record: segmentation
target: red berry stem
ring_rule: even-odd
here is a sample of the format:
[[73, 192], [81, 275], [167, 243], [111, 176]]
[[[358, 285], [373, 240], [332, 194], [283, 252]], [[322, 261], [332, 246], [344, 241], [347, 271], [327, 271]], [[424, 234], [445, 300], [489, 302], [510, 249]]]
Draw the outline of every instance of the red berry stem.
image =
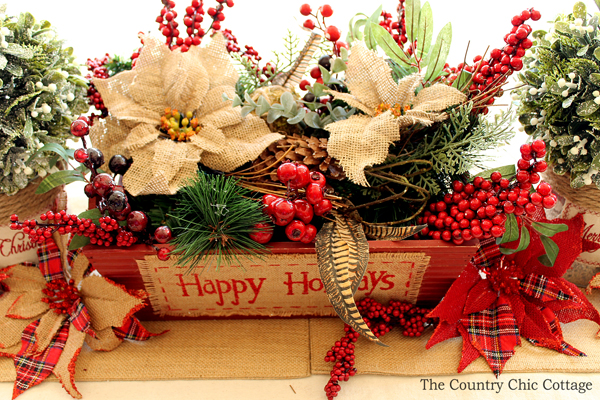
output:
[[[390, 300], [387, 306], [367, 297], [356, 303], [358, 309], [367, 325], [378, 338], [398, 327], [402, 330], [403, 335], [407, 337], [420, 337], [426, 329], [437, 324], [436, 320], [425, 317], [432, 309], [418, 307], [409, 303], [394, 300]], [[337, 396], [341, 388], [339, 382], [348, 381], [350, 377], [356, 375], [355, 358], [355, 344], [359, 336], [349, 325], [345, 324], [343, 337], [333, 345], [324, 358], [325, 362], [334, 362], [329, 380], [324, 389], [329, 400]]]

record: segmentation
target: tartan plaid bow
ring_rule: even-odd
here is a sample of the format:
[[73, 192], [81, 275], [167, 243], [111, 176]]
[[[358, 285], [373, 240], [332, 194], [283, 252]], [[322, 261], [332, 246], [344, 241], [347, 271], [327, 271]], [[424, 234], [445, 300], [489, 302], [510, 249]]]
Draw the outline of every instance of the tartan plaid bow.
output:
[[[600, 315], [577, 287], [561, 277], [582, 251], [594, 245], [582, 238], [583, 218], [579, 215], [570, 220], [557, 220], [568, 225], [568, 231], [555, 234], [553, 238], [559, 246], [560, 252], [554, 267], [550, 268], [544, 266], [537, 260], [543, 248], [535, 232], [531, 231], [531, 244], [526, 250], [507, 256], [503, 256], [494, 240], [483, 240], [480, 248], [440, 303], [428, 316], [441, 319], [439, 325], [427, 344], [427, 348], [450, 338], [462, 336], [463, 340], [462, 358], [457, 371], [462, 372], [470, 363], [480, 356], [484, 357], [494, 374], [498, 377], [523, 337], [536, 346], [546, 347], [571, 356], [586, 356], [564, 341], [560, 324], [583, 318], [591, 320], [600, 325]], [[506, 265], [513, 265], [515, 270], [506, 269]], [[498, 272], [503, 268], [503, 275]]]
[[[139, 292], [131, 292], [109, 280], [98, 276], [91, 277], [88, 270], [89, 264], [82, 254], [68, 252], [67, 260], [76, 279], [68, 281], [65, 277], [59, 248], [54, 241], [49, 240], [38, 247], [39, 266], [35, 267], [23, 265], [13, 266], [0, 273], [0, 280], [8, 292], [0, 301], [14, 302], [7, 313], [3, 318], [12, 318], [25, 323], [20, 336], [20, 346], [15, 342], [16, 351], [3, 351], [0, 355], [13, 357], [17, 375], [13, 391], [13, 399], [26, 390], [40, 383], [52, 373], [58, 377], [65, 389], [75, 398], [82, 398], [74, 385], [75, 362], [85, 340], [95, 350], [111, 350], [125, 339], [142, 341], [158, 334], [148, 332], [132, 314], [143, 306], [143, 301], [147, 294]], [[38, 293], [50, 287], [56, 287], [56, 282], [60, 282], [60, 287], [85, 287], [85, 296], [82, 292], [74, 291], [80, 295], [73, 300], [70, 306], [56, 312], [50, 306], [56, 302], [53, 297], [49, 302], [46, 294]], [[94, 289], [100, 292], [111, 290], [117, 292], [127, 304], [117, 313], [105, 304], [97, 305], [105, 296], [101, 295], [94, 298], [94, 310], [88, 309], [85, 304], [86, 295], [91, 298]], [[94, 316], [101, 312], [112, 313], [111, 318], [115, 315], [122, 315], [122, 324], [118, 326], [105, 326], [101, 324], [94, 324]], [[7, 349], [10, 345], [9, 334], [0, 332], [0, 349]], [[25, 297], [36, 300], [20, 304]]]

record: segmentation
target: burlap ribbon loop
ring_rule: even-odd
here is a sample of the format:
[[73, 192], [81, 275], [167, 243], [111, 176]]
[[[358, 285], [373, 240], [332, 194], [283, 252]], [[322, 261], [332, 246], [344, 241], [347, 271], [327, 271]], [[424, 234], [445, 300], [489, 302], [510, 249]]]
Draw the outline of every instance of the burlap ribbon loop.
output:
[[[188, 178], [196, 175], [198, 161], [211, 168], [228, 172], [256, 158], [269, 144], [282, 138], [280, 134], [270, 132], [265, 122], [256, 118], [242, 118], [239, 108], [232, 108], [230, 101], [223, 101], [222, 94], [233, 96], [238, 76], [225, 47], [226, 43], [222, 35], [215, 35], [206, 48], [191, 47], [188, 52], [172, 51], [156, 39], [148, 36], [142, 36], [144, 45], [134, 69], [120, 73], [108, 79], [93, 79], [95, 84], [111, 114], [107, 119], [93, 126], [90, 134], [93, 144], [103, 152], [107, 162], [115, 153], [133, 158], [133, 165], [124, 178], [124, 184], [132, 195], [154, 194], [174, 194]], [[182, 112], [192, 111], [202, 128], [193, 140], [176, 143], [161, 135], [159, 129], [160, 119], [167, 107]]]
[[[457, 89], [442, 84], [438, 84], [422, 89], [415, 97], [415, 92], [422, 83], [422, 75], [417, 73], [406, 76], [396, 84], [392, 78], [391, 71], [387, 63], [374, 52], [367, 49], [362, 42], [357, 42], [352, 48], [346, 73], [346, 81], [350, 94], [346, 94], [333, 91], [328, 92], [334, 97], [364, 112], [366, 116], [358, 116], [330, 124], [326, 128], [330, 133], [328, 152], [331, 156], [339, 160], [349, 179], [358, 185], [369, 186], [363, 171], [365, 167], [385, 161], [390, 143], [400, 140], [402, 131], [418, 124], [428, 126], [435, 122], [443, 121], [448, 116], [442, 112], [448, 107], [466, 101], [466, 96]], [[377, 109], [382, 104], [390, 107], [399, 106], [403, 111], [402, 115], [396, 116], [387, 111], [377, 116]]]

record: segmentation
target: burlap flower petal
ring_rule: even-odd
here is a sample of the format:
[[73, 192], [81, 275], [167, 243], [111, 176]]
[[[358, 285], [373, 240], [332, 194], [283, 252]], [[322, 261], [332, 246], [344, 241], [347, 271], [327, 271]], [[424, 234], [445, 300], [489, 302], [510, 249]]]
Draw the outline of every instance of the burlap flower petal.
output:
[[17, 265], [10, 270], [9, 277], [2, 282], [11, 290], [0, 299], [0, 315], [20, 319], [30, 319], [38, 316], [48, 310], [48, 305], [40, 301], [44, 296], [41, 290], [45, 288], [46, 283], [38, 268], [34, 267], [28, 267], [21, 265]]
[[422, 77], [420, 73], [415, 73], [405, 77], [398, 81], [394, 102], [388, 102], [389, 105], [399, 104], [403, 106], [411, 106], [415, 101], [415, 92], [417, 88], [422, 82]]
[[447, 107], [465, 102], [467, 98], [466, 95], [461, 92], [456, 88], [442, 84], [438, 84], [422, 89], [416, 96], [413, 109], [423, 111], [444, 111]]
[[74, 287], [78, 287], [88, 269], [90, 263], [87, 257], [82, 253], [77, 253], [74, 258], [72, 264], [71, 273], [71, 277], [74, 281]]
[[383, 103], [392, 105], [398, 103], [397, 85], [392, 78], [391, 71], [384, 59], [378, 56], [376, 52], [367, 49], [362, 41], [352, 45], [352, 51], [350, 55], [346, 72], [346, 81], [349, 91], [361, 102], [373, 110]]
[[346, 120], [335, 122], [327, 126], [330, 133], [328, 144], [328, 154], [337, 159], [351, 181], [362, 186], [369, 186], [364, 173], [364, 168], [385, 161], [390, 143], [400, 138], [397, 120], [388, 112], [374, 118], [356, 115]]
[[69, 328], [68, 337], [63, 350], [57, 363], [52, 371], [62, 384], [64, 389], [73, 397], [79, 399], [83, 397], [76, 388], [74, 378], [76, 361], [83, 345], [86, 334], [79, 331], [72, 325]]
[[238, 75], [236, 70], [226, 49], [227, 42], [221, 33], [217, 33], [212, 37], [211, 41], [207, 47], [197, 49], [201, 55], [202, 63], [209, 75], [210, 89], [220, 86], [228, 86], [235, 87], [238, 79]]
[[332, 95], [334, 99], [339, 100], [346, 102], [349, 106], [354, 107], [362, 111], [366, 114], [370, 116], [375, 116], [375, 110], [371, 108], [364, 104], [360, 101], [353, 95], [348, 93], [343, 93], [335, 91], [330, 90], [326, 92]]
[[225, 94], [231, 98], [235, 95], [235, 90], [233, 87], [225, 86], [220, 86], [210, 90], [207, 94], [205, 100], [204, 105], [197, 110], [196, 114], [200, 124], [204, 126], [208, 124], [215, 126], [213, 127], [220, 128], [237, 124], [243, 121], [240, 108], [239, 107], [233, 108], [231, 101], [224, 101], [221, 95]]
[[103, 277], [95, 276], [89, 276], [84, 278], [81, 284], [80, 294], [89, 312], [92, 322], [93, 329], [97, 332], [112, 326], [119, 327], [125, 324], [126, 318], [143, 306], [143, 300], [128, 293], [125, 288]]
[[184, 181], [196, 175], [197, 171], [197, 164], [200, 160], [202, 149], [193, 142], [176, 142], [169, 140], [159, 140], [142, 148], [132, 152], [133, 162], [128, 172], [124, 176], [124, 184], [132, 195], [159, 194], [175, 194]]
[[136, 67], [132, 70], [119, 73], [108, 79], [94, 79], [93, 82], [100, 93], [104, 102], [111, 114], [119, 119], [158, 124], [161, 115], [165, 108], [169, 106], [165, 101], [163, 78], [163, 66], [165, 62], [165, 58], [171, 55], [171, 50], [155, 38], [148, 36], [143, 36], [144, 46], [136, 62]]
[[112, 327], [108, 327], [104, 329], [96, 332], [96, 339], [90, 336], [86, 336], [85, 341], [93, 350], [98, 351], [111, 351], [120, 345], [123, 340], [116, 336]]
[[141, 148], [153, 142], [159, 138], [160, 132], [155, 125], [147, 124], [142, 123], [137, 125], [132, 129], [124, 140], [123, 144], [126, 151], [130, 154], [136, 150]]
[[22, 332], [29, 324], [35, 320], [35, 318], [29, 319], [17, 319], [6, 317], [0, 317], [0, 348], [0, 352], [8, 352], [7, 349], [15, 347], [17, 352], [20, 348], [20, 344]]
[[201, 163], [213, 169], [226, 172], [229, 172], [239, 167], [249, 161], [256, 159], [264, 149], [274, 142], [284, 137], [280, 134], [271, 132], [263, 120], [255, 115], [250, 114], [241, 123], [218, 130], [211, 130], [211, 136], [203, 129], [192, 140], [205, 150], [202, 156]]
[[63, 314], [58, 314], [50, 310], [43, 315], [35, 332], [34, 353], [41, 353], [46, 349], [56, 334], [63, 324], [67, 316]]
[[[204, 65], [204, 61], [197, 46], [192, 46], [188, 52], [182, 54], [179, 50], [173, 51], [166, 55], [162, 66], [163, 90], [163, 94], [165, 101], [172, 109], [176, 109], [182, 112], [197, 110], [205, 101], [204, 98], [209, 89], [209, 75]], [[163, 43], [159, 45], [166, 47]]]
[[[103, 153], [106, 162], [107, 164], [113, 155], [119, 154], [129, 158], [129, 154], [125, 147], [125, 142], [129, 132], [138, 124], [133, 122], [124, 120], [119, 120], [111, 115], [106, 118], [98, 120], [91, 126], [89, 136], [93, 146]], [[104, 169], [107, 169], [105, 165]]]

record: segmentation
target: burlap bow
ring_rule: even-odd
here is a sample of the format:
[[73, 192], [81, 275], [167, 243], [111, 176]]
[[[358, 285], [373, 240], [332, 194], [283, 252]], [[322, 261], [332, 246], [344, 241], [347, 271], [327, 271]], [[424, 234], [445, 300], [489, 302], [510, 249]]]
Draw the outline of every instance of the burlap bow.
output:
[[[148, 36], [143, 36], [144, 46], [133, 70], [122, 72], [108, 79], [93, 79], [111, 116], [92, 127], [91, 137], [93, 144], [103, 152], [107, 162], [114, 153], [133, 158], [133, 164], [124, 178], [124, 184], [132, 195], [152, 194], [174, 194], [188, 178], [195, 176], [198, 162], [214, 169], [228, 172], [254, 159], [271, 143], [282, 138], [279, 134], [270, 132], [265, 122], [254, 115], [242, 118], [239, 107], [233, 109], [230, 101], [223, 101], [223, 94], [234, 97], [238, 75], [225, 48], [225, 40], [220, 34], [215, 36], [206, 48], [192, 46], [188, 52], [172, 51], [156, 39]], [[166, 108], [176, 109], [183, 112], [193, 111], [203, 129], [185, 142], [177, 142], [160, 136], [160, 120]]]
[[[330, 132], [328, 151], [331, 156], [338, 159], [349, 179], [355, 183], [365, 186], [369, 185], [363, 171], [365, 167], [381, 163], [386, 159], [391, 142], [400, 140], [402, 131], [417, 124], [427, 126], [445, 119], [448, 115], [439, 112], [450, 106], [464, 102], [467, 97], [457, 89], [441, 84], [437, 84], [423, 89], [415, 96], [415, 91], [422, 82], [422, 75], [412, 74], [395, 83], [388, 64], [374, 52], [367, 49], [363, 43], [359, 42], [353, 45], [346, 73], [346, 81], [350, 94], [330, 91], [334, 98], [341, 100], [367, 114], [353, 116], [348, 119], [327, 125], [326, 129]], [[381, 105], [396, 106], [403, 110], [403, 115], [395, 116], [389, 110], [377, 116], [377, 110]]]

